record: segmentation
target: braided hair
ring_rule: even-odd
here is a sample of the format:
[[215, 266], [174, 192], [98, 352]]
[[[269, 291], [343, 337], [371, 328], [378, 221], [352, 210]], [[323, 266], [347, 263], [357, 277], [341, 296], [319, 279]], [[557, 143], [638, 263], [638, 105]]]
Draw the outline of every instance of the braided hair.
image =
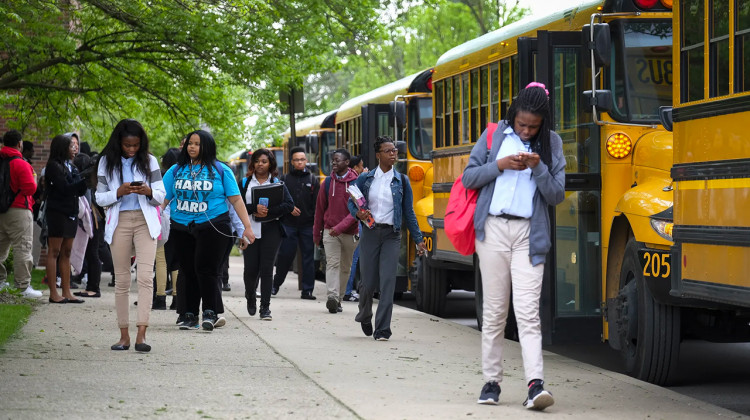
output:
[[389, 136], [378, 136], [375, 141], [374, 144], [374, 152], [379, 154], [382, 143], [388, 143], [386, 142], [394, 143], [393, 139]]
[[551, 118], [548, 95], [546, 90], [541, 83], [531, 83], [525, 88], [521, 90], [515, 100], [511, 103], [506, 116], [506, 120], [511, 127], [514, 127], [515, 119], [518, 112], [528, 112], [542, 118], [542, 124], [535, 138], [531, 139], [531, 150], [540, 155], [541, 160], [547, 165], [551, 165], [551, 147], [550, 142]]

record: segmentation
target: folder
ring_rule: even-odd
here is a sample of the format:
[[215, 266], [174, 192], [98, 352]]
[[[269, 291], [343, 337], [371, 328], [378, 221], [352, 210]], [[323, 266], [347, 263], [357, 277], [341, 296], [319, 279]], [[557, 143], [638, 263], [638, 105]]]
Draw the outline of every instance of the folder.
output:
[[[277, 183], [271, 183], [253, 187], [252, 186], [251, 193], [252, 204], [256, 206], [258, 205], [261, 198], [266, 198], [268, 202], [267, 208], [272, 208], [281, 204], [284, 199], [283, 186], [283, 182], [279, 182]], [[258, 222], [264, 222], [278, 219], [280, 217], [257, 217], [253, 215], [253, 219]]]

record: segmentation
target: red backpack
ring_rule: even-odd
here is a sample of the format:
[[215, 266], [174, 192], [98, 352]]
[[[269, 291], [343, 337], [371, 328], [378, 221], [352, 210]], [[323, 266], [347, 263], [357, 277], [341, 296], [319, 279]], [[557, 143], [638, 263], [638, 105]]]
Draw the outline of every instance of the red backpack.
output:
[[[460, 254], [465, 255], [472, 255], [475, 251], [475, 242], [474, 215], [479, 193], [479, 190], [468, 189], [463, 186], [461, 174], [455, 181], [451, 189], [444, 220], [444, 230], [449, 240]], [[497, 127], [497, 123], [489, 123], [487, 129], [487, 151], [491, 150], [492, 144], [492, 137]]]

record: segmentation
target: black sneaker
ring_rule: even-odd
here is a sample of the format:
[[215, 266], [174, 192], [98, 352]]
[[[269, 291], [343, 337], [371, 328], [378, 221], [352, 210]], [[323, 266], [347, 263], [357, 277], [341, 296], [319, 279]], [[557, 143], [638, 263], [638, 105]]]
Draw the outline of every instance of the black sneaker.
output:
[[185, 330], [198, 329], [200, 325], [199, 324], [198, 319], [194, 314], [190, 313], [184, 313], [184, 321], [179, 325], [180, 330]]
[[177, 298], [176, 296], [172, 296], [171, 305], [170, 303], [169, 310], [176, 310], [177, 302]]
[[271, 291], [271, 295], [273, 296], [277, 295], [278, 291], [279, 290], [275, 287], [272, 287]]
[[528, 387], [529, 387], [528, 396], [526, 400], [523, 404], [526, 408], [540, 411], [554, 404], [554, 400], [551, 393], [543, 389], [544, 381], [540, 379], [535, 379], [530, 381]]
[[362, 322], [361, 325], [362, 330], [365, 335], [369, 337], [373, 335], [373, 327], [371, 322]]
[[225, 291], [231, 291], [231, 285], [230, 287], [229, 283], [224, 283], [222, 286], [222, 290]]
[[497, 382], [493, 381], [491, 382], [487, 382], [483, 387], [481, 391], [479, 399], [477, 401], [478, 404], [497, 405], [499, 401], [499, 396], [501, 392], [500, 386]]
[[359, 300], [358, 298], [352, 295], [345, 295], [343, 299], [345, 301], [354, 302], [358, 302]]
[[316, 297], [311, 293], [313, 292], [304, 292], [304, 290], [301, 294], [300, 298], [302, 299], [309, 300], [316, 300]]
[[250, 316], [254, 316], [256, 314], [257, 308], [256, 303], [256, 299], [254, 296], [250, 297], [249, 298], [248, 293], [246, 293], [247, 305], [247, 310]]
[[335, 297], [333, 296], [329, 296], [326, 303], [326, 306], [330, 313], [337, 313], [337, 309], [339, 305]]
[[203, 329], [208, 331], [212, 331], [218, 319], [214, 311], [210, 310], [205, 310], [203, 313], [203, 321], [201, 325]]
[[214, 324], [214, 328], [218, 328], [222, 327], [226, 325], [226, 318], [220, 315], [219, 314], [216, 321]]
[[337, 312], [343, 312], [343, 309], [340, 303], [339, 303], [337, 307]]
[[271, 321], [272, 319], [271, 312], [269, 308], [267, 307], [261, 307], [259, 316], [261, 320], [266, 321]]
[[166, 296], [158, 296], [158, 295], [153, 298], [152, 306], [151, 310], [166, 310]]
[[184, 314], [178, 314], [178, 318], [177, 319], [176, 324], [179, 325], [185, 321], [185, 319]]

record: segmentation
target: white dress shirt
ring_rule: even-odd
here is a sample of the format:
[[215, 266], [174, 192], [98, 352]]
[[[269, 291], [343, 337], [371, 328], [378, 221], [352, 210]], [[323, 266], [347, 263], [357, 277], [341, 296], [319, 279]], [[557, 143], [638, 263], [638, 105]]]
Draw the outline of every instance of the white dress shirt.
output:
[[391, 185], [394, 175], [393, 166], [389, 171], [384, 173], [378, 164], [374, 175], [374, 179], [370, 187], [368, 194], [368, 204], [372, 215], [376, 223], [393, 225], [394, 207]]
[[[492, 200], [490, 204], [489, 213], [496, 216], [501, 214], [505, 214], [527, 218], [530, 218], [533, 212], [533, 198], [537, 187], [530, 168], [521, 171], [506, 169], [497, 177]], [[506, 136], [498, 152], [496, 160], [521, 152], [528, 152], [529, 148], [509, 126], [504, 132]]]
[[[258, 181], [254, 174], [253, 174], [247, 182], [248, 182], [246, 194], [244, 198], [246, 203], [252, 203], [252, 188], [258, 186], [268, 184], [271, 180], [271, 176], [269, 176], [266, 181], [261, 184]], [[256, 221], [252, 215], [249, 215], [251, 228], [256, 238], [261, 238], [261, 230], [262, 226], [261, 222]]]

